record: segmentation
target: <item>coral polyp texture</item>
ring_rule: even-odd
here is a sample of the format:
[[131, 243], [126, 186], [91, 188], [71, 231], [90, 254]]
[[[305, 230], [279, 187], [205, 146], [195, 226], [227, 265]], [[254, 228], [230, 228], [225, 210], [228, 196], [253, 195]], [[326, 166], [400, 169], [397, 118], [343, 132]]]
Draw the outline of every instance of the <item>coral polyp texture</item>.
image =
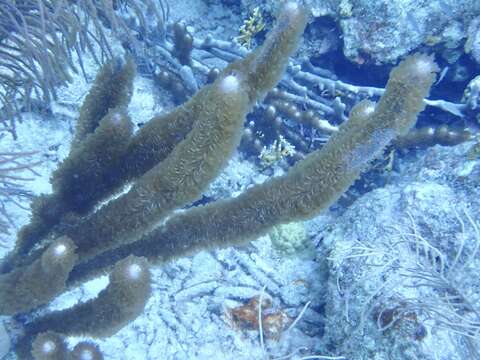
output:
[[46, 332], [44, 333], [40, 333], [35, 339], [32, 345], [32, 354], [36, 360], [62, 360], [67, 358], [68, 349], [65, 343], [63, 338], [58, 334], [51, 332]]
[[[83, 107], [70, 153], [52, 176], [53, 192], [36, 200], [32, 208], [32, 221], [20, 231], [15, 249], [3, 261], [0, 279], [0, 314], [6, 315], [33, 312], [16, 347], [20, 358], [62, 358], [68, 351], [61, 337], [73, 335], [103, 337], [113, 335], [142, 312], [152, 290], [149, 266], [187, 255], [203, 249], [221, 248], [245, 243], [267, 233], [274, 226], [313, 217], [336, 201], [395, 137], [406, 133], [413, 125], [434, 80], [437, 68], [431, 57], [417, 54], [407, 58], [392, 71], [384, 93], [377, 104], [362, 101], [352, 110], [349, 120], [343, 123], [323, 148], [310, 154], [282, 176], [272, 178], [245, 191], [235, 198], [220, 200], [175, 212], [197, 201], [225, 166], [239, 143], [246, 115], [280, 80], [306, 26], [308, 15], [306, 9], [295, 3], [285, 3], [275, 25], [262, 45], [243, 59], [232, 63], [219, 73], [215, 81], [199, 90], [191, 99], [171, 112], [152, 119], [134, 135], [126, 109], [130, 98], [134, 70], [131, 60], [114, 60], [101, 70]], [[35, 315], [33, 311], [72, 287], [110, 271], [108, 286], [97, 297], [64, 310]], [[91, 358], [97, 358], [96, 348], [87, 346], [72, 350], [72, 358], [81, 358], [86, 351]], [[131, 187], [113, 199], [108, 198], [129, 182]]]

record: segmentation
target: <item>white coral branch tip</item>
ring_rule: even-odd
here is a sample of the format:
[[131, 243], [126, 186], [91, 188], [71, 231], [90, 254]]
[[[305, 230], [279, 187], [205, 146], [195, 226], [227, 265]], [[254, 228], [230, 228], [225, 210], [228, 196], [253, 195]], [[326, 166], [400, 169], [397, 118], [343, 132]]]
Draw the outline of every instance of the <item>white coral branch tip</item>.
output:
[[240, 83], [237, 77], [233, 75], [229, 75], [222, 80], [220, 84], [220, 89], [225, 93], [229, 93], [236, 92], [238, 91], [240, 87]]

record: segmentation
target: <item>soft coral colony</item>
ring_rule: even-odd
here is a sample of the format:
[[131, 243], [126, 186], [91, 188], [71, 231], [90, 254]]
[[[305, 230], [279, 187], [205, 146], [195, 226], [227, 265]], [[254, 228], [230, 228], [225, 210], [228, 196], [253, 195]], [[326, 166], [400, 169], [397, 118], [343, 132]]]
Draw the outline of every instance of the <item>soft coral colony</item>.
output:
[[[224, 167], [240, 141], [245, 116], [280, 80], [305, 28], [308, 16], [305, 8], [291, 2], [284, 5], [275, 25], [262, 46], [223, 70], [213, 83], [202, 88], [188, 101], [171, 112], [153, 118], [135, 134], [126, 109], [132, 93], [132, 82], [135, 72], [132, 60], [114, 60], [103, 67], [82, 107], [70, 153], [52, 176], [53, 193], [36, 199], [33, 205], [31, 222], [20, 231], [15, 248], [3, 261], [0, 278], [0, 314], [7, 315], [25, 313], [47, 303], [70, 288], [109, 271], [109, 285], [95, 298], [67, 309], [35, 317], [26, 325], [25, 334], [15, 347], [21, 358], [54, 359], [77, 358], [83, 351], [101, 357], [94, 345], [81, 343], [71, 351], [65, 346], [62, 336], [81, 335], [96, 337], [110, 336], [141, 314], [151, 293], [149, 266], [204, 249], [231, 246], [247, 242], [265, 233], [273, 226], [294, 220], [311, 218], [336, 201], [394, 138], [407, 132], [413, 125], [434, 80], [437, 67], [429, 56], [413, 54], [391, 72], [385, 92], [377, 104], [364, 100], [353, 108], [349, 117], [323, 148], [310, 154], [282, 176], [273, 178], [249, 189], [236, 198], [221, 200], [194, 207], [180, 213], [172, 212], [197, 200]], [[98, 209], [97, 205], [127, 183], [133, 184], [129, 190]]]

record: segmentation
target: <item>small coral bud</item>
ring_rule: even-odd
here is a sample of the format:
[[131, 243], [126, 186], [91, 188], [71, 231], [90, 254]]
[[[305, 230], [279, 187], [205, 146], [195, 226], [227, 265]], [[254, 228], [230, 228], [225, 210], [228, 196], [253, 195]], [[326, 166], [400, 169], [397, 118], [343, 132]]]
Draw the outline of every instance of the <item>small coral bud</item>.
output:
[[421, 132], [423, 136], [431, 137], [434, 136], [435, 132], [435, 129], [433, 127], [429, 126], [422, 129], [420, 129], [420, 133]]
[[244, 132], [243, 136], [245, 140], [250, 141], [253, 139], [253, 133], [252, 129], [248, 128], [247, 127], [244, 131]]
[[103, 356], [98, 348], [95, 344], [85, 341], [77, 344], [70, 355], [70, 360], [102, 360]]
[[436, 129], [435, 134], [438, 138], [443, 138], [447, 137], [449, 132], [449, 128], [445, 125], [441, 125]]
[[273, 97], [277, 97], [280, 91], [276, 86], [275, 88], [273, 88], [270, 92], [269, 90], [268, 96]]
[[266, 108], [265, 112], [265, 116], [266, 114], [267, 119], [271, 120], [275, 119], [276, 113], [276, 109], [273, 105], [270, 105]]
[[298, 112], [298, 108], [293, 104], [292, 104], [288, 106], [287, 111], [290, 116], [294, 116], [293, 115], [297, 110]]
[[157, 77], [161, 85], [165, 86], [169, 85], [171, 81], [171, 77], [169, 73], [165, 71], [161, 71], [158, 75], [158, 77]]
[[311, 110], [306, 111], [303, 115], [304, 119], [309, 120], [311, 120], [315, 118], [315, 113]]
[[186, 34], [185, 35], [183, 39], [185, 43], [185, 45], [191, 46], [193, 43], [193, 37], [189, 34], [188, 33]]
[[211, 68], [207, 75], [207, 82], [209, 83], [213, 83], [218, 76], [219, 76], [220, 72], [221, 71], [217, 68]]
[[274, 123], [275, 127], [279, 128], [283, 125], [283, 121], [281, 117], [279, 116], [277, 116], [274, 121]]
[[62, 360], [66, 358], [67, 348], [65, 343], [63, 337], [56, 333], [52, 332], [48, 332], [37, 335], [32, 345], [32, 354], [35, 360]]
[[311, 121], [312, 126], [317, 129], [321, 127], [321, 122], [322, 120], [320, 118], [316, 117], [314, 117]]

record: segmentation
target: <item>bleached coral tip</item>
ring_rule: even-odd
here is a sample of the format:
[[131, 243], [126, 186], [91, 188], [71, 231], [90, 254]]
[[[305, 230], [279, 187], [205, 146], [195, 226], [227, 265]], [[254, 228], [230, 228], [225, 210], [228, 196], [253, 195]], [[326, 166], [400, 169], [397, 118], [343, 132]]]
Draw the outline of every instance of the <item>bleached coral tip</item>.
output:
[[54, 248], [54, 254], [59, 257], [64, 255], [65, 254], [67, 250], [67, 246], [64, 244], [63, 243], [56, 245]]
[[132, 280], [136, 280], [140, 278], [142, 274], [143, 270], [141, 266], [139, 264], [133, 263], [134, 264], [130, 264], [127, 269], [127, 274], [128, 278]]
[[295, 2], [287, 2], [284, 7], [285, 14], [286, 13], [291, 15], [295, 15], [298, 11], [299, 9], [299, 5]]
[[94, 355], [90, 349], [84, 349], [80, 354], [80, 360], [94, 360]]
[[56, 345], [53, 341], [49, 340], [46, 340], [41, 346], [42, 353], [46, 355], [51, 354], [56, 351]]
[[436, 66], [430, 58], [423, 56], [422, 57], [418, 57], [415, 62], [415, 66], [416, 70], [420, 73], [430, 73], [436, 71], [437, 67]]
[[370, 116], [375, 110], [375, 104], [373, 103], [369, 103], [364, 105], [362, 109], [363, 115], [366, 117]]
[[222, 92], [226, 93], [237, 92], [240, 86], [240, 83], [237, 77], [233, 75], [229, 75], [223, 79], [220, 84], [220, 89], [221, 87]]
[[111, 120], [114, 125], [119, 125], [122, 121], [122, 114], [121, 114], [117, 112], [112, 115]]
[[430, 76], [431, 74], [440, 71], [432, 56], [427, 55], [423, 54], [415, 54], [415, 55], [408, 57], [405, 61], [407, 72], [414, 76]]

